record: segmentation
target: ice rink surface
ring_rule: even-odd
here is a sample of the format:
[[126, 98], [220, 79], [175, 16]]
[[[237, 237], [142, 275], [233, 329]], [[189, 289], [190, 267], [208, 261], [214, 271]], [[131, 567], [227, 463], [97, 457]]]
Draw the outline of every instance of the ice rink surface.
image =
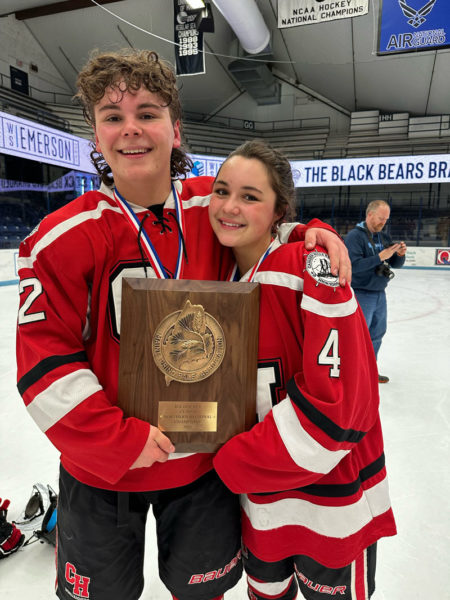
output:
[[[392, 503], [397, 522], [398, 536], [381, 540], [378, 546], [377, 587], [373, 600], [450, 600], [450, 570], [448, 564], [450, 553], [450, 375], [450, 270], [440, 271], [404, 269], [398, 270], [388, 289], [388, 331], [381, 346], [378, 369], [392, 380], [380, 387], [381, 414], [384, 431], [386, 460], [389, 477]], [[17, 392], [15, 368], [15, 325], [17, 305], [17, 286], [0, 287], [0, 390], [1, 398], [0, 421], [0, 497], [12, 499], [8, 519], [18, 518], [30, 495], [34, 482], [49, 484], [57, 490], [58, 454], [28, 415]], [[37, 542], [0, 561], [0, 600], [51, 600], [54, 596], [54, 549], [50, 545]], [[146, 562], [146, 584], [142, 600], [170, 600], [171, 596], [160, 582], [156, 570], [156, 548], [153, 519], [150, 513]], [[243, 600], [246, 596], [244, 579], [226, 595], [226, 600]]]

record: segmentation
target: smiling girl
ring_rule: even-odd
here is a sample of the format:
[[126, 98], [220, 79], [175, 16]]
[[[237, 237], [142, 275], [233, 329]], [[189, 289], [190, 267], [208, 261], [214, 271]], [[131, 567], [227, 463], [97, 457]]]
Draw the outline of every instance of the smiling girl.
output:
[[378, 404], [377, 368], [365, 321], [350, 286], [340, 287], [337, 278], [331, 274], [328, 255], [319, 247], [307, 252], [302, 242], [281, 246], [273, 238], [278, 223], [289, 213], [294, 194], [290, 164], [284, 156], [264, 143], [255, 141], [241, 145], [223, 164], [215, 180], [209, 211], [211, 224], [220, 242], [233, 250], [237, 263], [228, 278], [261, 283], [257, 405], [258, 423], [250, 431], [236, 436], [223, 446], [214, 459], [214, 465], [220, 477], [233, 492], [241, 494], [244, 558], [250, 599], [295, 599], [298, 584], [304, 597], [311, 600], [330, 594], [354, 600], [365, 600], [372, 595], [375, 587], [376, 540], [396, 533], [388, 491]]

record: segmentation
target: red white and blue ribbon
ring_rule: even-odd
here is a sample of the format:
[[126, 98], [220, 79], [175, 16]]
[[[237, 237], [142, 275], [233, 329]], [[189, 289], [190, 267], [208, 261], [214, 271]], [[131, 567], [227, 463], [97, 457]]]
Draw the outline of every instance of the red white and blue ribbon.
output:
[[238, 281], [253, 282], [256, 275], [260, 267], [263, 262], [273, 249], [273, 247], [276, 239], [272, 239], [271, 243], [266, 250], [261, 256], [258, 262], [252, 268], [249, 275], [240, 276], [237, 264], [235, 264], [228, 278], [228, 281]]
[[[182, 237], [184, 234], [185, 227], [183, 210], [181, 200], [176, 192], [174, 184], [172, 182], [172, 190], [175, 206], [177, 219], [179, 224], [178, 239], [179, 246], [176, 266], [174, 275], [174, 279], [180, 279], [182, 275], [184, 265]], [[146, 231], [142, 228], [141, 233], [142, 242], [151, 265], [158, 278], [163, 278], [168, 279], [170, 278], [163, 265], [156, 250], [151, 241]], [[132, 228], [139, 234], [140, 225], [140, 221], [138, 217], [131, 206], [121, 194], [114, 188], [114, 198]]]

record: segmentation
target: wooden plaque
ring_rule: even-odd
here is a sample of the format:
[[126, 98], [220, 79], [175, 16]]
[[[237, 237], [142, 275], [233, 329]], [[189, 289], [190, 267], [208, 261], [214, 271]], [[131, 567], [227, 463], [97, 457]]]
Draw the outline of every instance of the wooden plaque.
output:
[[122, 299], [118, 402], [126, 416], [135, 416], [159, 427], [171, 440], [178, 452], [213, 452], [234, 435], [249, 429], [256, 421], [256, 387], [259, 320], [259, 283], [221, 282], [132, 278], [123, 278]]

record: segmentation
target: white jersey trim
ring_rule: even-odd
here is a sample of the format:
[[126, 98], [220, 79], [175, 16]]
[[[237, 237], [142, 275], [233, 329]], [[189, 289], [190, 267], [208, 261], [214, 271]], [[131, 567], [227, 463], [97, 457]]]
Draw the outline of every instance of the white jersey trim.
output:
[[258, 271], [254, 277], [253, 281], [256, 282], [283, 287], [296, 291], [303, 291], [304, 279], [298, 276], [286, 273], [274, 271]]
[[257, 591], [265, 595], [273, 597], [281, 596], [285, 592], [286, 592], [292, 581], [293, 575], [292, 575], [282, 581], [278, 582], [266, 582], [258, 581], [254, 579], [247, 575], [247, 580], [250, 586]]
[[301, 308], [307, 311], [311, 312], [320, 316], [333, 318], [336, 317], [346, 317], [356, 312], [358, 305], [352, 290], [352, 298], [345, 302], [334, 304], [323, 303], [305, 294], [303, 295], [301, 303]]
[[175, 460], [188, 457], [193, 455], [196, 453], [172, 453], [168, 455], [168, 460]]
[[101, 193], [107, 196], [114, 201], [114, 194], [113, 189], [115, 188], [106, 185], [106, 184], [102, 182], [99, 189], [97, 190]]
[[344, 506], [327, 506], [317, 505], [304, 499], [290, 498], [274, 501], [268, 504], [257, 504], [248, 499], [248, 495], [241, 495], [241, 504], [254, 530], [268, 531], [287, 526], [302, 526], [320, 535], [342, 539], [346, 538], [358, 532], [375, 518], [387, 512], [391, 506], [390, 502], [387, 477], [370, 489], [364, 491], [362, 496], [357, 502]]
[[278, 226], [277, 232], [277, 236], [281, 244], [282, 243], [288, 243], [288, 242], [290, 235], [297, 225], [301, 224], [297, 222], [291, 222], [289, 223], [283, 223]]
[[32, 402], [27, 406], [27, 410], [42, 431], [45, 432], [59, 421], [72, 410], [95, 393], [103, 389], [94, 373], [88, 369], [80, 369], [54, 381], [46, 390], [36, 396]]
[[311, 472], [325, 474], [329, 472], [348, 454], [350, 450], [343, 450], [331, 451], [325, 448], [311, 436], [307, 432], [302, 426], [298, 418], [289, 396], [273, 407], [272, 414], [280, 436], [289, 454], [294, 462], [300, 467]]
[[24, 268], [32, 268], [38, 254], [66, 232], [90, 219], [99, 219], [105, 210], [111, 210], [115, 212], [121, 213], [121, 209], [117, 206], [111, 206], [106, 200], [101, 200], [95, 209], [90, 211], [86, 211], [64, 221], [55, 226], [36, 243], [30, 256], [28, 257], [18, 257], [18, 271]]
[[201, 207], [205, 207], [209, 206], [211, 197], [211, 194], [209, 194], [205, 196], [194, 196], [190, 198], [188, 199], [190, 200], [183, 200], [182, 198], [182, 202], [183, 208]]

